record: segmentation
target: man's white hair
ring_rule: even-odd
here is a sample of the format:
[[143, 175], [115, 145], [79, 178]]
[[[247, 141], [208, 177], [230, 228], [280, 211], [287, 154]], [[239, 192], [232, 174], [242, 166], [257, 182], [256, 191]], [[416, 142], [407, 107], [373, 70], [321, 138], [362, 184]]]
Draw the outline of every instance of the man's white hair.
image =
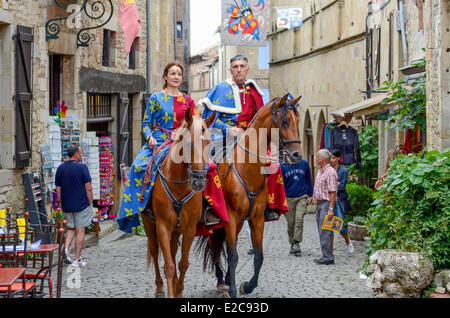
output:
[[331, 156], [331, 154], [329, 150], [325, 149], [322, 149], [318, 151], [318, 154], [324, 159], [328, 162], [330, 162], [332, 154]]

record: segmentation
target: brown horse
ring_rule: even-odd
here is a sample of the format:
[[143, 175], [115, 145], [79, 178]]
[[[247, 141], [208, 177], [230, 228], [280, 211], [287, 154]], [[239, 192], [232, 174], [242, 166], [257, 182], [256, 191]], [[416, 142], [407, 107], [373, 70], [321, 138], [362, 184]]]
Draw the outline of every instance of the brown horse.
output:
[[[196, 232], [196, 225], [200, 220], [202, 212], [202, 192], [206, 185], [206, 176], [204, 151], [211, 142], [211, 136], [208, 127], [213, 121], [215, 117], [215, 112], [205, 120], [197, 116], [193, 116], [189, 110], [185, 114], [185, 119], [175, 136], [174, 142], [160, 167], [147, 208], [141, 213], [146, 234], [148, 238], [148, 249], [147, 264], [148, 268], [153, 258], [156, 276], [156, 297], [164, 297], [164, 285], [160, 273], [158, 259], [159, 248], [161, 248], [164, 259], [164, 271], [167, 282], [168, 297], [182, 297], [182, 292], [184, 288], [184, 277], [189, 265], [188, 258], [190, 248]], [[180, 275], [178, 279], [175, 264], [179, 236], [183, 234], [181, 259], [179, 263]]]
[[[273, 100], [260, 109], [245, 132], [238, 140], [234, 148], [233, 161], [228, 160], [219, 166], [219, 174], [230, 222], [220, 229], [214, 230], [213, 234], [198, 241], [197, 248], [204, 251], [204, 270], [210, 265], [216, 271], [218, 292], [224, 292], [225, 297], [237, 297], [235, 278], [235, 273], [238, 262], [238, 256], [236, 247], [238, 235], [242, 228], [244, 219], [248, 219], [251, 230], [251, 237], [255, 253], [254, 258], [254, 274], [250, 281], [242, 284], [240, 288], [241, 294], [250, 294], [257, 286], [258, 280], [263, 261], [263, 249], [262, 245], [265, 219], [264, 214], [268, 200], [267, 176], [262, 172], [269, 158], [262, 152], [257, 153], [251, 150], [256, 141], [249, 136], [256, 133], [259, 141], [267, 139], [267, 146], [271, 141], [279, 145], [280, 162], [291, 164], [301, 161], [302, 155], [299, 137], [299, 120], [296, 105], [301, 97], [290, 102], [287, 95], [280, 99]], [[228, 271], [224, 282], [220, 261], [221, 255], [227, 255]], [[245, 162], [238, 160], [239, 150], [245, 152], [246, 158]], [[226, 254], [224, 249], [225, 238], [227, 247]], [[278, 131], [272, 129], [278, 127]], [[272, 135], [278, 132], [278, 136]]]

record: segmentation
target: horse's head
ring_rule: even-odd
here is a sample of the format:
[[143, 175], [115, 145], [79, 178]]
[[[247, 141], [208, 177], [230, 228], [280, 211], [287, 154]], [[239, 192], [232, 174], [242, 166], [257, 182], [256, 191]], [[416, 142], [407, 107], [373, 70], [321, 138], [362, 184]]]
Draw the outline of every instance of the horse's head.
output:
[[302, 96], [294, 100], [289, 100], [287, 95], [286, 95], [280, 99], [276, 100], [272, 106], [272, 120], [275, 128], [279, 128], [279, 144], [280, 162], [287, 164], [294, 164], [299, 162], [302, 158], [302, 153], [301, 142], [299, 136], [299, 115], [295, 105], [297, 105]]
[[183, 160], [188, 166], [189, 184], [193, 190], [199, 192], [203, 191], [206, 186], [206, 176], [207, 172], [205, 167], [208, 156], [204, 154], [209, 154], [209, 145], [211, 142], [211, 134], [208, 128], [214, 121], [216, 115], [216, 111], [205, 120], [198, 116], [193, 116], [189, 110], [185, 113], [184, 122], [181, 127], [181, 133], [175, 140], [183, 141]]

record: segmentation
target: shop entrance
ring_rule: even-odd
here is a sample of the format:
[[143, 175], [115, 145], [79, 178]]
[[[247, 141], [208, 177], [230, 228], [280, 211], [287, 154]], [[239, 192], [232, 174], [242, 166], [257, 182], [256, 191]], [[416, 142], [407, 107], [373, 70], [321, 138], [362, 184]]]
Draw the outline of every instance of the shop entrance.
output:
[[114, 135], [114, 119], [112, 116], [114, 109], [113, 104], [118, 100], [113, 94], [101, 94], [87, 93], [87, 116], [86, 120], [87, 124], [86, 140], [88, 145], [84, 146], [83, 152], [87, 152], [87, 161], [92, 180], [92, 184], [94, 195], [94, 206], [103, 212], [98, 218], [105, 218], [112, 215], [111, 208], [115, 202], [115, 179], [116, 177], [114, 172], [115, 166], [114, 158], [115, 154]]

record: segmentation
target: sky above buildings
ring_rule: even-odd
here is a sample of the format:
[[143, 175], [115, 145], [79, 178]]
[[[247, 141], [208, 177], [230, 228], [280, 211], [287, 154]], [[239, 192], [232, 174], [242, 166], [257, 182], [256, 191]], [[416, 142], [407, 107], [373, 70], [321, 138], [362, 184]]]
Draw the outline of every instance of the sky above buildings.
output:
[[191, 0], [190, 3], [191, 10], [190, 14], [191, 42], [191, 56], [207, 48], [219, 43], [220, 38], [219, 34], [215, 34], [216, 29], [221, 23], [221, 15], [220, 8], [221, 0]]

